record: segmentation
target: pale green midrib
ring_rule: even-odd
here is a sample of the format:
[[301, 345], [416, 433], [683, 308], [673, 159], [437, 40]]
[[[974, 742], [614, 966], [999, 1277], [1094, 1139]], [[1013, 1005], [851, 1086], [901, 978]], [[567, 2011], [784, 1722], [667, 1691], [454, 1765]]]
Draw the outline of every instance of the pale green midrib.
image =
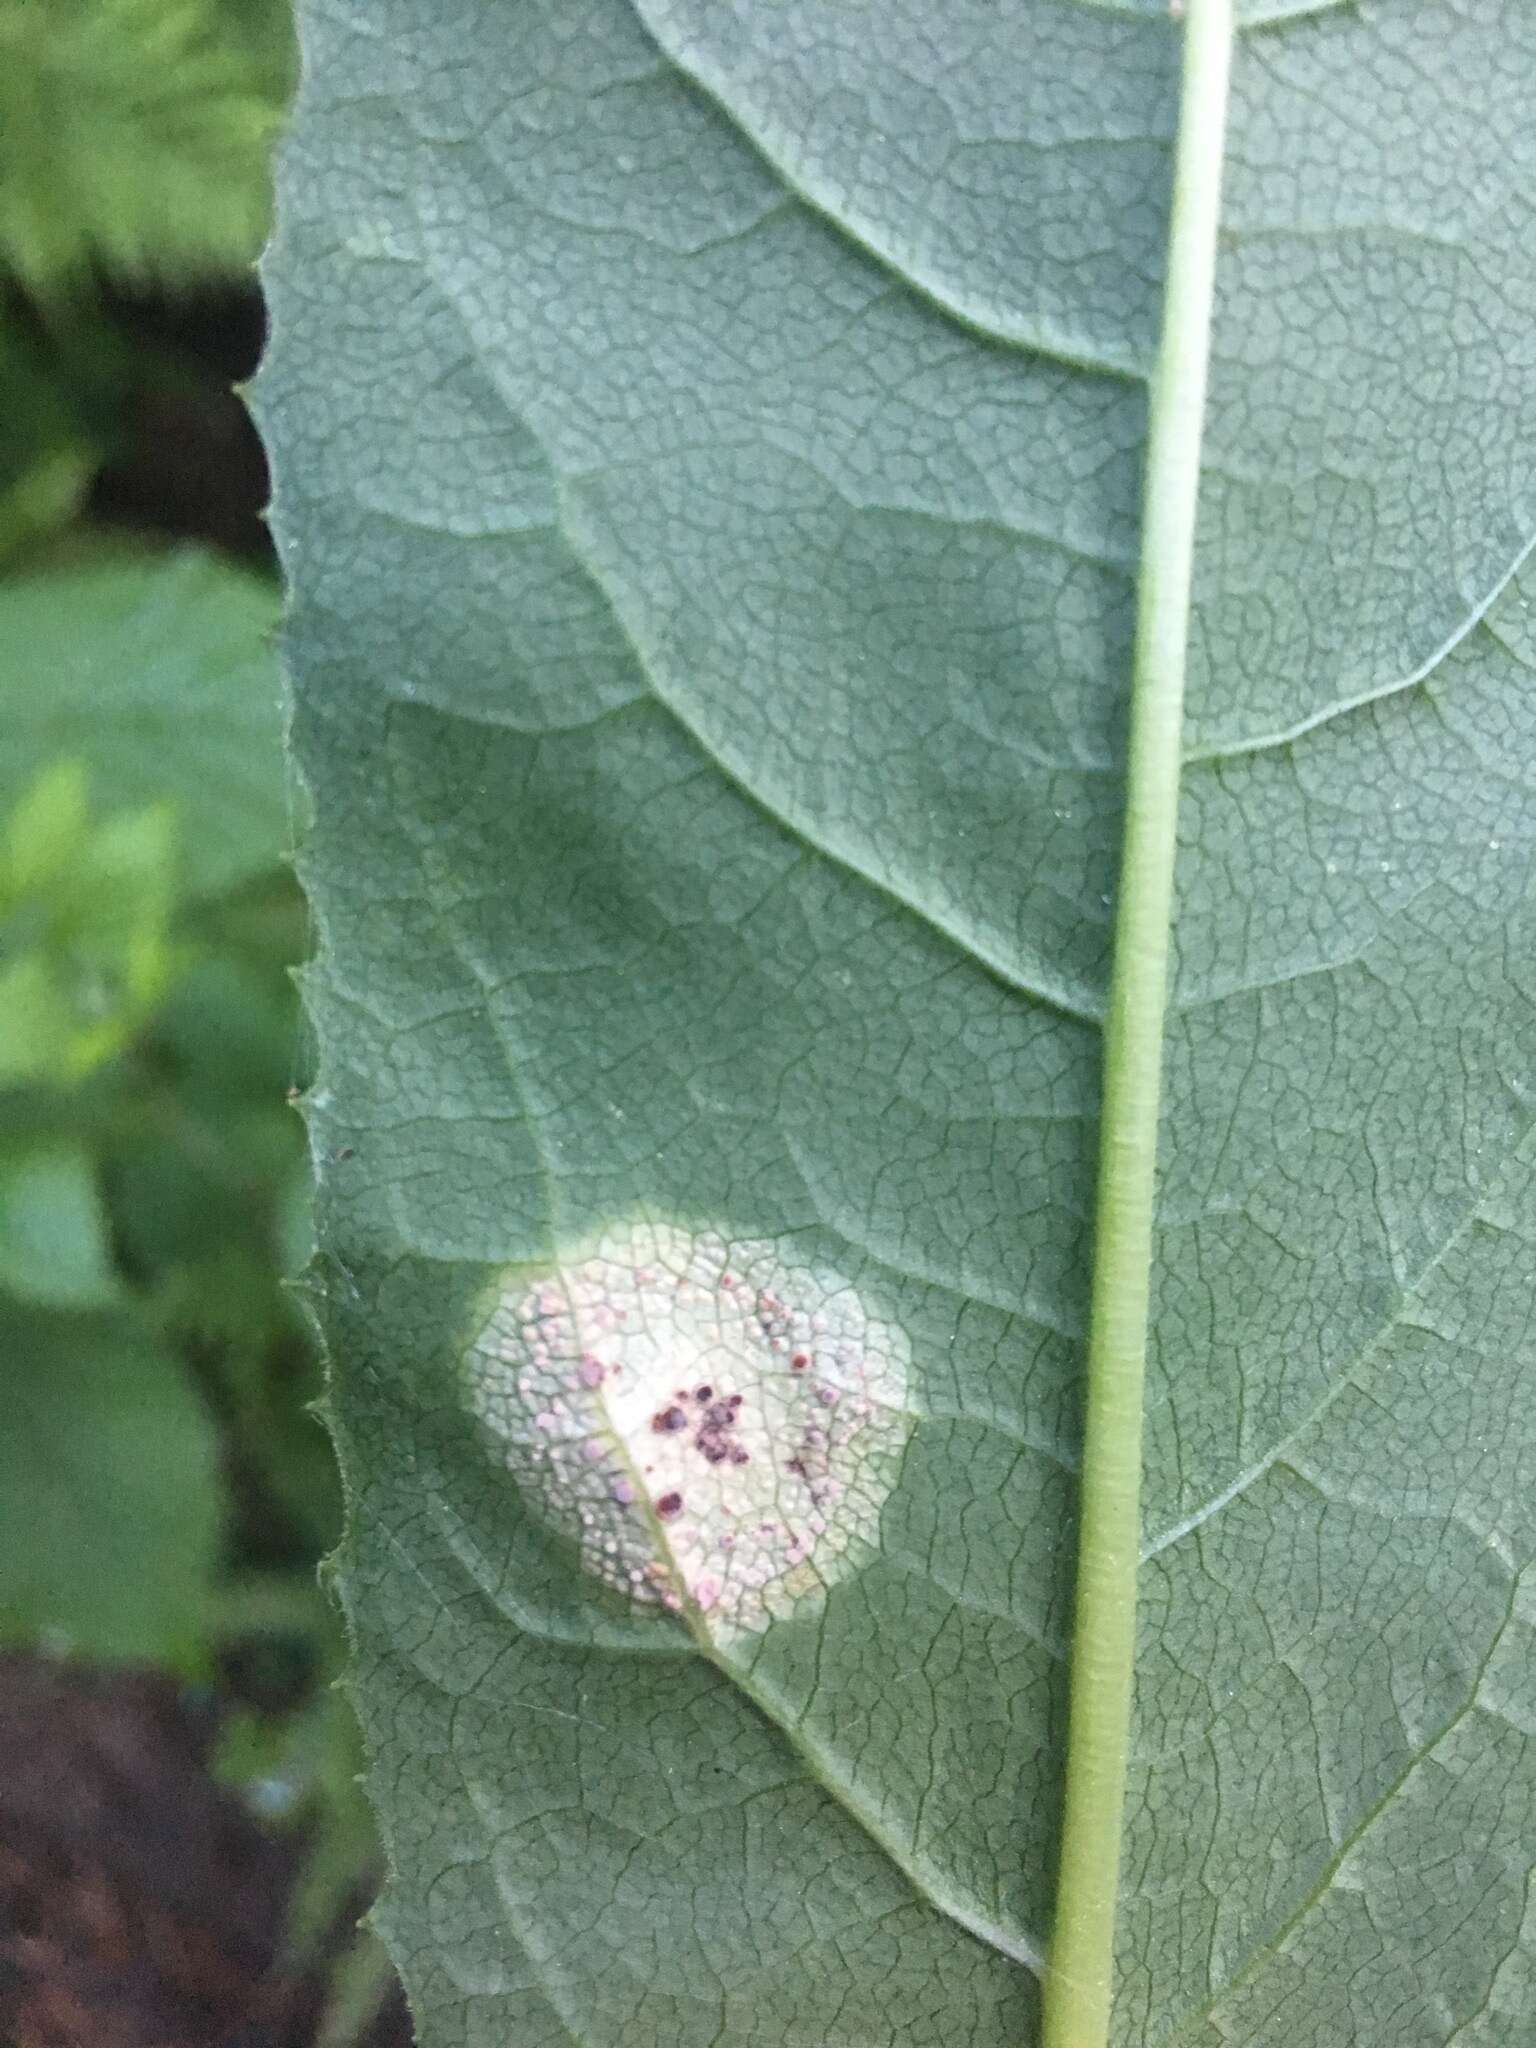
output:
[[1483, 1682], [1515, 1617], [1527, 1564], [1511, 1571], [1507, 1605], [1462, 1701], [1426, 1741], [1417, 1748], [1372, 1806], [1356, 1821], [1327, 1860], [1314, 1885], [1271, 1936], [1202, 2005], [1181, 2016], [1163, 2040], [1160, 2048], [1176, 2048], [1192, 2028], [1208, 2017], [1220, 2001], [1236, 1992], [1274, 1955], [1329, 1894], [1343, 1863], [1389, 1809], [1407, 1784], [1462, 1723], [1479, 1708]]
[[[1292, 22], [1309, 20], [1319, 15], [1333, 12], [1354, 11], [1359, 0], [1276, 0], [1281, 11], [1236, 22], [1236, 35], [1254, 36], [1284, 27]], [[1163, 12], [1174, 13], [1171, 0], [1156, 0], [1156, 5], [1131, 5], [1128, 0], [1073, 0], [1075, 4], [1091, 12], [1104, 14], [1127, 20], [1145, 21]]]
[[1067, 1758], [1056, 1909], [1043, 2006], [1043, 2048], [1105, 2048], [1109, 2034], [1133, 1674], [1145, 1359], [1150, 1301], [1154, 1198], [1182, 747], [1183, 702], [1233, 20], [1231, 0], [1190, 0], [1185, 32], [1162, 328], [1150, 405], [1122, 857], [1105, 1050], [1099, 1186], [1092, 1279]]
[[1030, 356], [1087, 374], [1134, 385], [1146, 384], [1147, 371], [1128, 354], [1124, 359], [1093, 352], [1065, 337], [1007, 332], [950, 300], [937, 286], [915, 275], [845, 218], [829, 196], [823, 198], [779, 160], [768, 141], [702, 73], [673, 48], [653, 19], [649, 0], [627, 0], [635, 19], [663, 62], [726, 121], [766, 171], [786, 193], [903, 290], [980, 343], [995, 350]]

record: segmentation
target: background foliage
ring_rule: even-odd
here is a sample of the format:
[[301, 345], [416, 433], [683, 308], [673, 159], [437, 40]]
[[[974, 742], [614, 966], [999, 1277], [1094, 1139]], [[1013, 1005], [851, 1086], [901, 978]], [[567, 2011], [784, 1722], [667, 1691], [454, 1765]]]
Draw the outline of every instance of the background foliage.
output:
[[[0, 1134], [0, 1488], [9, 1527], [0, 1555], [0, 1633], [8, 1644], [66, 1661], [156, 1666], [220, 1701], [220, 1771], [265, 1819], [294, 1833], [305, 1856], [289, 1919], [295, 1949], [322, 1939], [371, 1881], [373, 1837], [355, 1789], [351, 1716], [332, 1688], [340, 1644], [314, 1573], [338, 1523], [335, 1466], [314, 1414], [318, 1368], [304, 1313], [286, 1279], [307, 1249], [310, 1174], [290, 1098], [306, 1075], [291, 969], [308, 944], [303, 904], [286, 860], [291, 829], [281, 752], [275, 581], [261, 525], [261, 459], [231, 380], [252, 370], [263, 321], [252, 267], [269, 223], [271, 150], [291, 82], [294, 44], [285, 0], [0, 0], [0, 368], [9, 398], [0, 427]], [[371, 1948], [345, 1946], [328, 2026], [338, 2042], [366, 2022], [383, 1981]]]

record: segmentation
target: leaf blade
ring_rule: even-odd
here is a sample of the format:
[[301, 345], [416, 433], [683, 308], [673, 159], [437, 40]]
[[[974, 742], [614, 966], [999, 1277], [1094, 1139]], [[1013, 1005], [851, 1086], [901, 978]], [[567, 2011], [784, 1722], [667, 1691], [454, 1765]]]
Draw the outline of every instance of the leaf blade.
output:
[[[517, 14], [518, 52], [466, 72], [429, 23], [402, 7], [380, 37], [313, 17], [307, 132], [329, 138], [292, 180], [271, 407], [289, 444], [279, 503], [304, 548], [297, 584], [298, 745], [321, 802], [311, 868], [333, 952], [313, 995], [329, 1050], [321, 1107], [342, 1437], [359, 1502], [346, 1575], [400, 1875], [391, 1925], [426, 2027], [582, 2039], [905, 2040], [1030, 2038], [1034, 1993], [916, 1918], [882, 1949], [890, 1881], [807, 1796], [750, 1712], [688, 1685], [558, 1566], [535, 1506], [509, 1503], [445, 1391], [458, 1388], [466, 1294], [512, 1257], [536, 1262], [639, 1202], [820, 1249], [910, 1332], [926, 1411], [884, 1519], [884, 1559], [830, 1599], [825, 1629], [775, 1628], [754, 1667], [790, 1721], [843, 1757], [848, 1782], [977, 1905], [1038, 1940], [1053, 1849], [1073, 1423], [1096, 1037], [976, 963], [1096, 1008], [1103, 984], [1140, 415], [1135, 385], [988, 349], [786, 197], [764, 167], [619, 10]], [[1249, 40], [1238, 76], [1243, 138], [1219, 333], [1221, 414], [1194, 754], [1223, 755], [1418, 667], [1456, 629], [1462, 642], [1423, 682], [1254, 755], [1189, 765], [1148, 1479], [1152, 1531], [1170, 1529], [1298, 1430], [1479, 1197], [1467, 1169], [1518, 1144], [1530, 1005], [1513, 960], [1528, 796], [1490, 754], [1519, 761], [1518, 660], [1470, 617], [1521, 543], [1525, 449], [1481, 433], [1499, 351], [1518, 361], [1524, 261], [1503, 232], [1519, 200], [1453, 88], [1428, 151], [1408, 158], [1377, 122], [1364, 156], [1419, 194], [1469, 145], [1485, 168], [1465, 237], [1506, 281], [1503, 335], [1464, 355], [1468, 406], [1444, 498], [1422, 516], [1460, 566], [1407, 597], [1410, 554], [1305, 490], [1338, 378], [1256, 433], [1267, 489], [1242, 472], [1243, 397], [1274, 335], [1306, 335], [1315, 276], [1300, 232], [1260, 259], [1287, 188], [1277, 143], [1341, 153], [1339, 79], [1375, 79], [1398, 108], [1422, 24], [1455, 27], [1458, 75], [1479, 76], [1496, 10], [1414, 8], [1277, 23]], [[1156, 1734], [1136, 1791], [1121, 2022], [1126, 2038], [1167, 2039], [1274, 1941], [1398, 1762], [1395, 1665], [1433, 1670], [1424, 1716], [1487, 1639], [1488, 1583], [1459, 1618], [1436, 1613], [1432, 1556], [1395, 1636], [1390, 1582], [1359, 1573], [1368, 1523], [1287, 1521], [1279, 1461], [1255, 1488], [1327, 1588], [1317, 1673], [1328, 1795], [1306, 1782], [1319, 1742], [1286, 1659], [1308, 1630], [1245, 1522], [1228, 1612], [1189, 1561], [1225, 1531], [1221, 1515], [1155, 1559], [1143, 1718]], [[1156, 15], [1044, 8], [955, 11], [956, 75], [1008, 120], [1043, 44], [1080, 33], [1114, 89], [1166, 75], [1172, 37]], [[1351, 312], [1394, 420], [1382, 481], [1431, 464], [1439, 426], [1415, 379], [1459, 376], [1452, 324], [1383, 321], [1381, 249], [1329, 192], [1331, 240], [1353, 248]], [[740, 1957], [760, 1935], [732, 1885], [779, 1860], [813, 1913], [761, 1978]], [[761, 64], [765, 16], [652, 8], [688, 51]], [[905, 15], [843, 57], [871, 98], [933, 55]], [[686, 1730], [751, 1758], [740, 1810], [711, 1818]], [[1365, 1731], [1349, 1711], [1342, 1623], [1356, 1597], [1379, 1646]], [[1336, 1982], [1325, 2013], [1292, 1984], [1275, 2011], [1325, 2041], [1350, 2004]], [[795, 1845], [805, 1834], [858, 1872], [846, 1900], [812, 1884]], [[672, 1829], [729, 1896], [701, 1902], [658, 1847]], [[1469, 2014], [1498, 1968], [1477, 1928], [1457, 1950]], [[338, 363], [323, 406], [295, 367], [305, 332]], [[1427, 1142], [1382, 1076], [1406, 1045]], [[1230, 1647], [1231, 1697], [1203, 1696], [1189, 1669]], [[1271, 564], [1253, 539], [1271, 508], [1297, 546]], [[463, 1911], [433, 1902], [423, 1873], [452, 1867]], [[1276, 1754], [1266, 1772], [1242, 1716], [1256, 1700]], [[534, 1749], [509, 1773], [504, 1731], [528, 1720]], [[658, 675], [703, 751], [650, 699]], [[649, 1674], [632, 1712], [614, 1664]], [[1466, 792], [1496, 786], [1494, 827]], [[671, 1772], [687, 1811], [655, 1803]], [[510, 106], [497, 80], [539, 81]]]

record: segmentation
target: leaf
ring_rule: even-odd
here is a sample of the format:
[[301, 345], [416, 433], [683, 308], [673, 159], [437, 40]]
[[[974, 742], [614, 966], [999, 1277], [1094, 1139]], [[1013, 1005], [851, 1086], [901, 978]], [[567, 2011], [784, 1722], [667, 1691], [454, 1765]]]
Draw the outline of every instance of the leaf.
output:
[[0, 1448], [0, 1496], [4, 1502], [4, 1543], [0, 1547], [0, 1633], [10, 1640], [39, 1641], [54, 1650], [101, 1658], [169, 1662], [195, 1671], [203, 1661], [208, 1591], [216, 1559], [221, 1503], [212, 1427], [180, 1364], [149, 1345], [125, 1317], [54, 1313], [26, 1307], [0, 1295], [0, 1384], [7, 1420]]
[[[316, 809], [307, 869], [325, 947], [309, 987], [323, 1055], [311, 1113], [322, 1182], [319, 1271], [353, 1516], [340, 1567], [393, 1882], [382, 1914], [424, 2041], [864, 2048], [1033, 2041], [1058, 1839], [1083, 1319], [1148, 368], [1156, 345], [1179, 31], [1160, 6], [573, 0], [456, 15], [401, 0], [361, 15], [315, 6], [272, 283], [278, 336], [262, 399], [293, 599], [294, 745]], [[1530, 1701], [1532, 1092], [1533, 438], [1528, 386], [1536, 280], [1526, 142], [1536, 26], [1495, 0], [1253, 6], [1236, 63], [1197, 560], [1144, 1485], [1147, 1543], [1115, 2039], [1129, 2048], [1493, 2048], [1536, 2018], [1528, 1882], [1536, 1784]], [[572, 1330], [607, 1305], [766, 1392], [751, 1315], [716, 1307], [725, 1250], [794, 1282], [787, 1313], [860, 1315], [846, 1377], [899, 1365], [900, 1473], [862, 1463], [805, 1593], [753, 1539], [764, 1608], [700, 1595], [643, 1473], [639, 1538], [576, 1461], [645, 1455], [647, 1419], [580, 1379]], [[651, 1545], [687, 1612], [616, 1590]], [[723, 1485], [695, 1466], [710, 1518], [680, 1510], [687, 1540], [717, 1544]], [[691, 1308], [638, 1276], [645, 1241], [698, 1292]], [[610, 1356], [651, 1389], [666, 1365], [618, 1326]]]
[[57, 883], [71, 871], [88, 830], [87, 779], [80, 762], [64, 760], [43, 771], [20, 798], [6, 823], [4, 838], [4, 877], [8, 894], [21, 897]]
[[30, 1301], [58, 1308], [88, 1309], [113, 1305], [119, 1293], [93, 1162], [86, 1147], [71, 1143], [42, 1143], [0, 1152], [0, 1284]]
[[157, 277], [231, 271], [250, 263], [259, 249], [268, 214], [269, 152], [289, 80], [289, 19], [284, 0], [48, 0], [0, 0], [0, 123], [7, 137], [8, 176], [0, 203], [0, 254], [10, 270], [43, 295], [82, 285], [96, 263], [120, 275]]
[[0, 589], [0, 805], [14, 801], [41, 768], [66, 755], [86, 764], [93, 798], [103, 809], [174, 801], [185, 870], [200, 893], [211, 894], [277, 863], [288, 841], [288, 812], [280, 744], [277, 670], [269, 642], [275, 607], [266, 586], [210, 557], [189, 552], [175, 557], [127, 558], [13, 580]]
[[41, 772], [7, 818], [0, 852], [0, 1085], [36, 1081], [72, 1087], [124, 1046], [163, 996], [173, 963], [170, 929], [175, 893], [175, 826], [164, 803], [91, 823], [87, 779], [80, 762], [66, 759]]

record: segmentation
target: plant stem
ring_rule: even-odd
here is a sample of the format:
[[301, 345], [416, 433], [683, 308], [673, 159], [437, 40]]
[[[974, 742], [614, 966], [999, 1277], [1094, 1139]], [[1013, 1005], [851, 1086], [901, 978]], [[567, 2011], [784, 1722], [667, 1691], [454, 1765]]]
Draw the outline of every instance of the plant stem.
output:
[[1184, 682], [1233, 19], [1232, 0], [1188, 0], [1161, 340], [1151, 391], [1122, 854], [1106, 1034], [1094, 1266], [1091, 1299], [1064, 1817], [1054, 1932], [1044, 1995], [1044, 2048], [1104, 2048], [1109, 2038], [1115, 1924], [1133, 1681], [1144, 1370], [1148, 1325], [1157, 1144], [1182, 740]]

